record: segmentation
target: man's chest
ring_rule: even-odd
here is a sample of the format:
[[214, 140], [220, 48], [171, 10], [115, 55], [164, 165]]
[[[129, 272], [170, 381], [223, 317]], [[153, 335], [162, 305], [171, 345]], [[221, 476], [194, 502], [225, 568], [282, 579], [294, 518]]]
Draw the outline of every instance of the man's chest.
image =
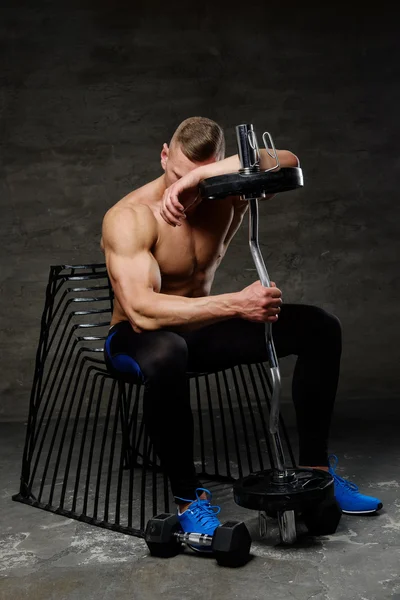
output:
[[159, 239], [153, 251], [163, 277], [191, 277], [197, 272], [205, 272], [218, 264], [222, 257], [225, 249], [224, 242], [233, 217], [233, 208], [231, 202], [215, 201], [207, 201], [198, 207], [196, 214], [183, 221], [181, 226], [173, 227], [164, 222], [160, 223]]

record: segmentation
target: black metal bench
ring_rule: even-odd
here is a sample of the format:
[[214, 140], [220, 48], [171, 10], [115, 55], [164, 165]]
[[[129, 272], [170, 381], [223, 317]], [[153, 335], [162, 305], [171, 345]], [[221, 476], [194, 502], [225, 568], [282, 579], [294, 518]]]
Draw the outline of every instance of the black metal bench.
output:
[[[147, 520], [160, 511], [171, 512], [172, 498], [167, 479], [160, 468], [142, 420], [143, 386], [113, 378], [106, 370], [103, 358], [103, 343], [107, 334], [112, 308], [113, 294], [104, 264], [52, 266], [50, 270], [36, 359], [22, 467], [20, 490], [12, 499], [58, 514], [142, 538]], [[237, 366], [214, 373], [190, 373], [191, 399], [196, 431], [195, 449], [199, 474], [202, 479], [228, 482], [274, 465], [268, 433], [269, 400], [271, 388], [268, 369], [259, 363]], [[293, 466], [295, 462], [282, 417], [280, 423], [285, 445]]]

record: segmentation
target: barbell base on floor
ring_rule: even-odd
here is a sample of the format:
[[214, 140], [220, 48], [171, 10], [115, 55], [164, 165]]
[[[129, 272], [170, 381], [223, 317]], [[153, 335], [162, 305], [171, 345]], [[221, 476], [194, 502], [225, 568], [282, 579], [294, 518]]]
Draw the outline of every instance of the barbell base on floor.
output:
[[295, 517], [300, 517], [304, 522], [310, 535], [317, 536], [334, 534], [339, 524], [342, 512], [335, 498], [333, 477], [328, 472], [317, 469], [290, 469], [289, 471], [295, 476], [293, 480], [280, 484], [275, 483], [272, 469], [254, 473], [237, 481], [233, 487], [235, 503], [243, 507], [259, 511], [260, 536], [265, 536], [267, 531], [266, 516], [278, 519], [282, 542], [290, 544], [296, 541]]

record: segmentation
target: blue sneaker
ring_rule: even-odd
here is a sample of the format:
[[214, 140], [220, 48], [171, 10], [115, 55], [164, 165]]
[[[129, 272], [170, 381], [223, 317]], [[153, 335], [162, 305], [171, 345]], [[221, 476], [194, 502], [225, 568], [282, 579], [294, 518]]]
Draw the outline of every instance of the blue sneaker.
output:
[[[196, 501], [179, 498], [177, 499], [191, 503], [183, 513], [178, 513], [178, 518], [184, 532], [189, 533], [195, 533], [204, 534], [212, 536], [216, 528], [222, 524], [216, 516], [220, 511], [220, 506], [211, 506], [210, 502], [212, 498], [212, 494], [209, 490], [202, 488], [196, 488]], [[212, 547], [188, 544], [194, 550], [204, 552], [210, 552]], [[200, 499], [200, 495], [205, 492], [208, 499]]]
[[383, 507], [382, 502], [376, 498], [362, 494], [358, 491], [358, 487], [353, 483], [337, 475], [335, 471], [338, 463], [338, 458], [334, 455], [330, 455], [328, 459], [329, 461], [329, 473], [333, 476], [334, 480], [335, 497], [343, 513], [348, 514], [370, 514], [375, 513]]

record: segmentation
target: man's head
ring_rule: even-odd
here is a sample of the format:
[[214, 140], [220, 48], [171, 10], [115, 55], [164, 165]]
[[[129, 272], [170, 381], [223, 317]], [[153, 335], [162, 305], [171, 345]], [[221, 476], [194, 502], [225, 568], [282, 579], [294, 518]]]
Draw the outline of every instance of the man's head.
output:
[[165, 171], [166, 183], [168, 186], [190, 171], [204, 164], [208, 164], [223, 159], [225, 154], [225, 142], [223, 130], [217, 123], [209, 119], [202, 117], [191, 117], [182, 122], [176, 130], [171, 140], [170, 145], [164, 144], [161, 154], [161, 165]]

